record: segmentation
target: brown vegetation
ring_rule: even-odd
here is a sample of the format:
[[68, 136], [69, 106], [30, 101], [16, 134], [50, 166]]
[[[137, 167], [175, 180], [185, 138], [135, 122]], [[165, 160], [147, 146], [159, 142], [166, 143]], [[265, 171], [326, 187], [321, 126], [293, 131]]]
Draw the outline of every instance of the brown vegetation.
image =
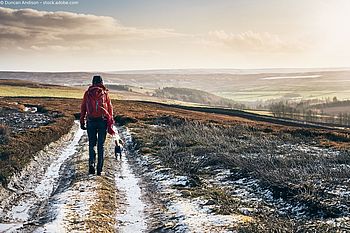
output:
[[[313, 229], [323, 230], [328, 229], [338, 230], [343, 229], [344, 224], [333, 225], [323, 223], [324, 219], [330, 220], [345, 217], [349, 214], [348, 196], [337, 192], [348, 186], [349, 168], [350, 159], [348, 150], [349, 146], [349, 134], [345, 132], [340, 132], [329, 130], [306, 129], [295, 127], [287, 127], [255, 122], [233, 117], [215, 114], [208, 114], [169, 108], [155, 104], [133, 103], [120, 105], [125, 117], [133, 119], [129, 126], [134, 134], [135, 146], [143, 155], [154, 156], [161, 160], [162, 165], [170, 168], [179, 175], [185, 175], [191, 179], [187, 188], [179, 187], [185, 194], [193, 197], [204, 196], [217, 206], [216, 212], [221, 214], [240, 213], [241, 208], [255, 209], [249, 215], [256, 220], [237, 229], [241, 232], [271, 232], [277, 227], [283, 232], [307, 231]], [[207, 183], [216, 174], [218, 169], [230, 169], [232, 176], [226, 181], [233, 182], [243, 179], [257, 180], [260, 188], [255, 187], [255, 193], [261, 189], [271, 191], [272, 201], [255, 202], [251, 203], [234, 198], [236, 190], [228, 188], [223, 184]], [[278, 210], [280, 201], [294, 208]], [[302, 217], [298, 216], [294, 209], [301, 208]], [[270, 207], [278, 209], [273, 212]]]
[[[204, 195], [217, 205], [217, 212], [222, 214], [239, 213], [241, 207], [253, 207], [232, 196], [233, 190], [215, 185], [208, 185], [206, 180], [216, 174], [216, 169], [228, 169], [235, 175], [230, 178], [233, 182], [238, 179], [246, 178], [258, 180], [260, 187], [270, 190], [275, 200], [282, 200], [293, 205], [305, 205], [304, 212], [309, 224], [293, 218], [293, 212], [287, 213], [287, 217], [276, 212], [270, 212], [266, 206], [255, 206], [258, 210], [250, 215], [256, 220], [241, 228], [241, 232], [267, 231], [277, 226], [290, 231], [297, 229], [306, 229], [322, 219], [341, 217], [349, 211], [346, 196], [341, 196], [330, 193], [329, 189], [347, 185], [346, 180], [350, 174], [347, 164], [349, 164], [349, 134], [344, 131], [309, 129], [283, 126], [249, 120], [233, 116], [184, 110], [159, 104], [130, 101], [113, 101], [116, 121], [120, 124], [128, 124], [133, 129], [135, 144], [141, 153], [160, 158], [163, 164], [180, 174], [190, 177], [190, 186], [183, 190], [193, 197]], [[41, 111], [60, 113], [51, 124], [16, 134], [8, 133], [8, 141], [0, 146], [0, 169], [1, 181], [5, 185], [11, 175], [19, 171], [32, 159], [34, 155], [46, 145], [67, 133], [75, 118], [79, 116], [80, 99], [30, 98], [2, 98], [0, 102], [0, 106], [19, 109], [24, 105], [38, 106]], [[315, 147], [314, 151], [303, 150], [304, 145], [311, 148]]]
[[[56, 140], [63, 135], [67, 133], [72, 124], [74, 119], [79, 116], [80, 104], [80, 99], [40, 98], [2, 98], [0, 101], [0, 106], [5, 108], [20, 109], [25, 105], [37, 106], [40, 111], [45, 112], [56, 113], [57, 116], [51, 124], [37, 128], [27, 130], [18, 134], [11, 134], [6, 130], [6, 126], [2, 126], [7, 143], [0, 145], [0, 162], [1, 168], [0, 175], [0, 179], [3, 184], [6, 184], [8, 177], [22, 169], [39, 150], [49, 143]], [[312, 130], [280, 126], [263, 123], [259, 123], [241, 118], [237, 117], [217, 114], [211, 114], [185, 110], [169, 107], [154, 103], [147, 103], [131, 101], [113, 101], [114, 109], [117, 122], [122, 124], [129, 123], [134, 123], [139, 121], [151, 124], [172, 124], [195, 120], [199, 122], [216, 123], [227, 125], [247, 125], [272, 134], [279, 132], [286, 132], [301, 138], [306, 137], [314, 137], [324, 145], [348, 148], [350, 138], [348, 134], [322, 130]]]
[[22, 132], [16, 133], [12, 132], [6, 133], [8, 134], [6, 143], [0, 144], [0, 180], [3, 185], [7, 184], [8, 180], [15, 172], [19, 172], [34, 156], [39, 151], [43, 149], [48, 144], [59, 139], [63, 135], [67, 133], [73, 124], [74, 118], [74, 114], [79, 108], [79, 100], [67, 99], [41, 98], [4, 98], [0, 100], [0, 107], [5, 107], [8, 109], [12, 109], [20, 111], [21, 106], [28, 105], [37, 106], [42, 112], [55, 113], [56, 118], [54, 118], [51, 124], [37, 128], [28, 129]]
[[339, 130], [332, 130], [312, 128], [295, 127], [279, 125], [277, 123], [273, 124], [267, 122], [250, 120], [245, 118], [232, 115], [226, 115], [225, 111], [216, 113], [209, 113], [197, 111], [189, 111], [181, 108], [169, 106], [163, 104], [132, 101], [113, 101], [114, 109], [116, 116], [116, 121], [121, 124], [140, 122], [145, 122], [149, 124], [168, 124], [176, 122], [191, 121], [195, 120], [196, 122], [217, 123], [223, 125], [248, 125], [254, 129], [268, 133], [281, 135], [285, 134], [289, 134], [294, 137], [302, 139], [307, 138], [313, 138], [324, 145], [339, 148], [350, 148], [350, 136], [349, 131]]

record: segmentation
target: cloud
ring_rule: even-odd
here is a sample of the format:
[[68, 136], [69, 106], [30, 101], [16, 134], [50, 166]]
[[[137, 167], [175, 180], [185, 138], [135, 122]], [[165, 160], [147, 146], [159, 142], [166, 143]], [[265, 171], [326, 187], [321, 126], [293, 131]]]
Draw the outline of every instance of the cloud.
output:
[[229, 33], [222, 31], [210, 31], [207, 38], [201, 40], [201, 43], [208, 45], [217, 46], [223, 46], [237, 52], [268, 52], [272, 53], [287, 52], [296, 52], [304, 50], [307, 46], [299, 41], [295, 41], [290, 39], [286, 40], [277, 35], [268, 33], [269, 32], [260, 33], [249, 31], [237, 34]]
[[90, 14], [81, 14], [69, 12], [55, 12], [41, 11], [30, 9], [13, 9], [0, 7], [0, 48], [17, 48], [39, 50], [45, 48], [56, 48], [60, 49], [65, 48], [86, 49], [114, 46], [117, 42], [129, 40], [141, 40], [157, 38], [164, 38], [182, 36], [170, 29], [145, 29], [125, 26], [115, 19], [111, 17], [103, 16], [98, 16]]

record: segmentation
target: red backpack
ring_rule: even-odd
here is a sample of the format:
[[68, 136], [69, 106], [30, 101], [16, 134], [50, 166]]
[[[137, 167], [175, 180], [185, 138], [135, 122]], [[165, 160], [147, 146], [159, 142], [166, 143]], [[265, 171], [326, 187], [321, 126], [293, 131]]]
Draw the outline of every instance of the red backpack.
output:
[[108, 109], [107, 102], [107, 92], [102, 88], [98, 86], [91, 86], [88, 90], [86, 103], [87, 111], [87, 116], [93, 118], [97, 118], [101, 117], [106, 116], [107, 110]]

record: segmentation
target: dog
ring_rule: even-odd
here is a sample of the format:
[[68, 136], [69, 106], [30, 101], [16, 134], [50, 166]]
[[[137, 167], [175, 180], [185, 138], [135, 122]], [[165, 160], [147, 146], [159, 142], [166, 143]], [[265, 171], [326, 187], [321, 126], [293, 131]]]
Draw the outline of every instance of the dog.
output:
[[115, 158], [118, 159], [118, 154], [120, 159], [121, 159], [122, 155], [122, 154], [124, 143], [120, 138], [119, 140], [115, 140]]

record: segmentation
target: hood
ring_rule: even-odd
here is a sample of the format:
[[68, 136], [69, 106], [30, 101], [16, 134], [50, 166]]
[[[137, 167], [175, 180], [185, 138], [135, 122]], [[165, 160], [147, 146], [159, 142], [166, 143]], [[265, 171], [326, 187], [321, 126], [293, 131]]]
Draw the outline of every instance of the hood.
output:
[[92, 89], [99, 88], [103, 89], [104, 91], [108, 91], [108, 90], [103, 84], [99, 83], [100, 84], [96, 84], [89, 86], [88, 90]]
[[96, 85], [92, 85], [88, 88], [87, 92], [88, 91], [89, 96], [90, 96], [95, 99], [98, 99], [99, 98], [109, 90], [102, 84], [94, 84]]

